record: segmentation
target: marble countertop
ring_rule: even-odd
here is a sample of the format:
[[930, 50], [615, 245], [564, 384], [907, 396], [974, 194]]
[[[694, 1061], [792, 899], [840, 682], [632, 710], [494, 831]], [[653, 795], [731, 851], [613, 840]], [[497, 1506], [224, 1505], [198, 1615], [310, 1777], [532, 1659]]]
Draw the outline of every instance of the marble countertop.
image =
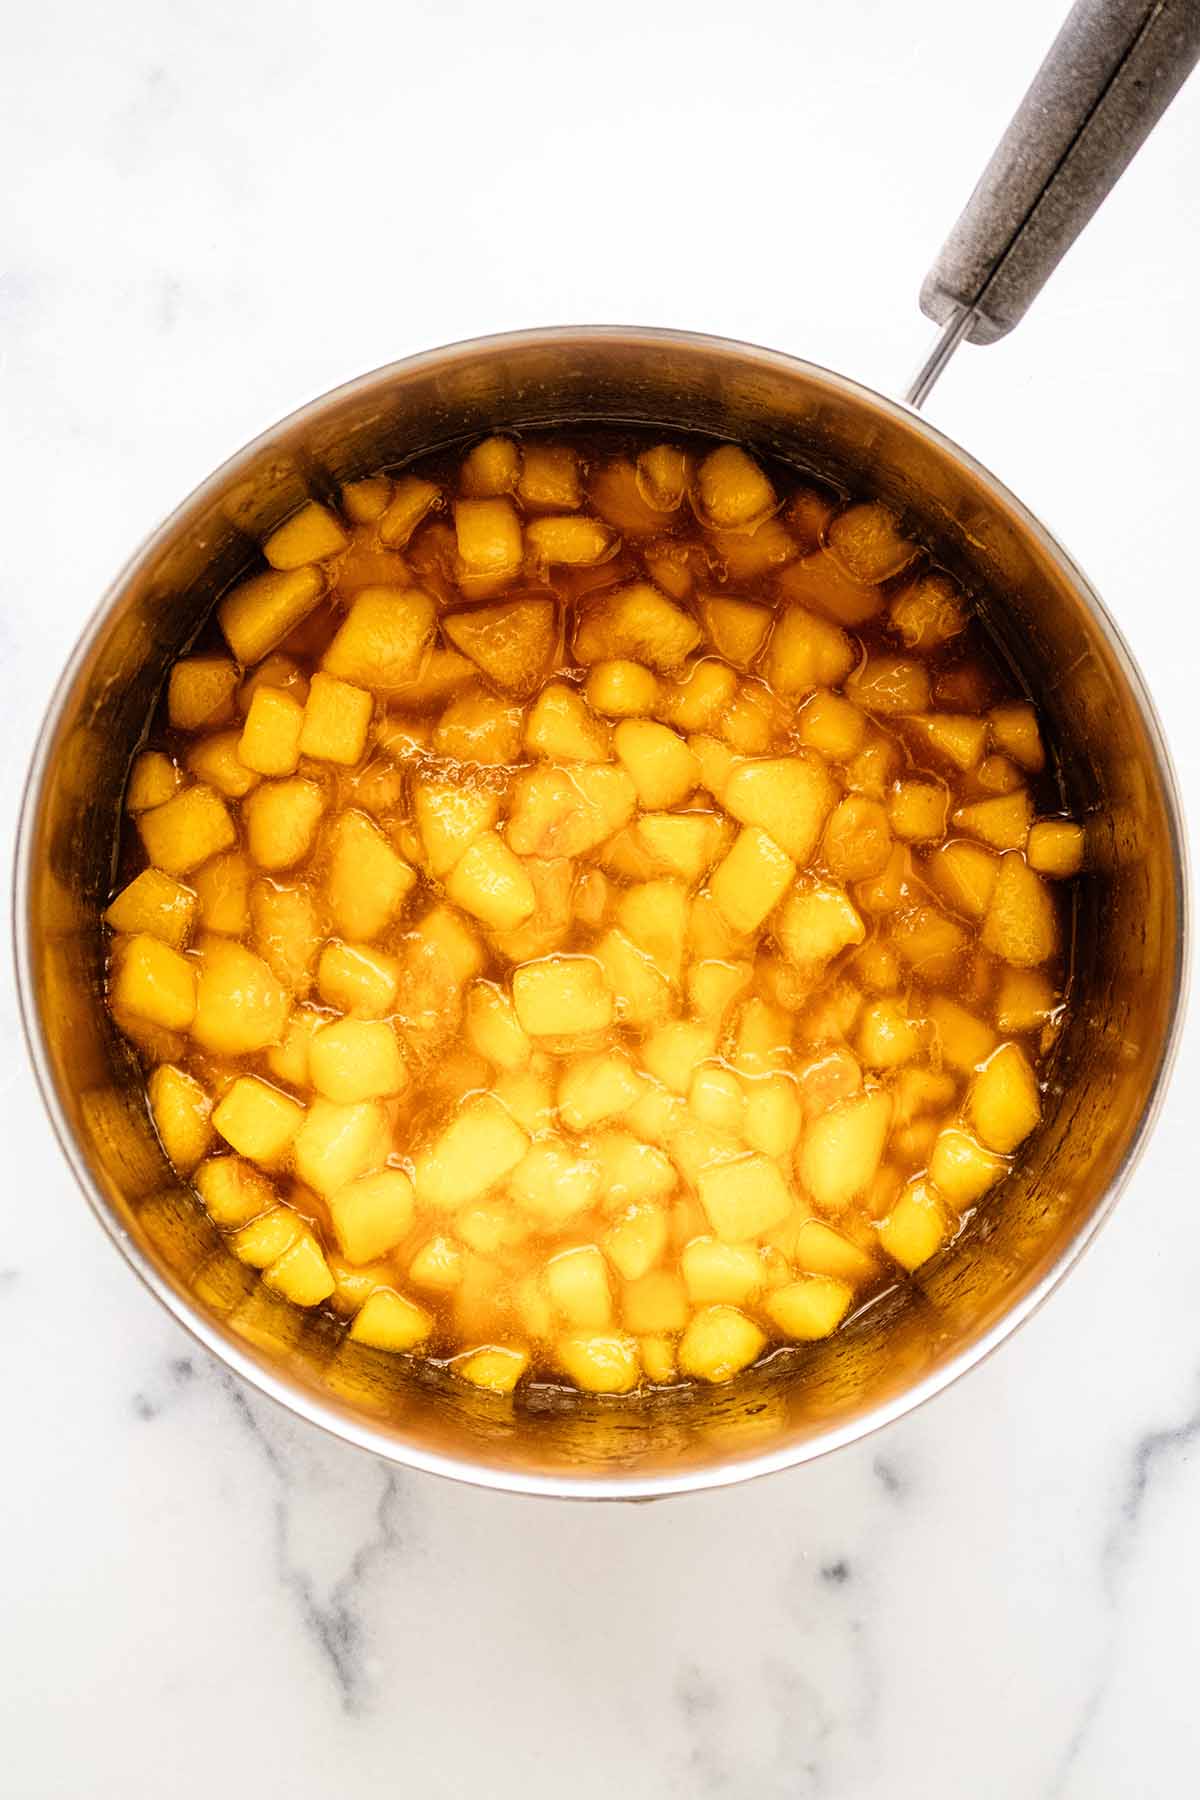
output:
[[[1051, 1303], [998, 1355], [922, 1412], [821, 1463], [733, 1491], [638, 1508], [493, 1496], [391, 1469], [293, 1422], [222, 1373], [140, 1289], [84, 1211], [35, 1099], [10, 992], [0, 1003], [4, 1193], [0, 1309], [8, 1445], [0, 1501], [0, 1791], [14, 1799], [415, 1792], [430, 1796], [908, 1800], [1120, 1800], [1184, 1792], [1200, 1755], [1194, 1672], [1200, 1647], [1200, 1321], [1196, 1301], [1194, 1028], [1151, 1148], [1109, 1228]], [[789, 348], [896, 391], [928, 347], [915, 299], [921, 277], [1050, 38], [1040, 0], [1010, 0], [1003, 31], [968, 42], [968, 13], [944, 0], [797, 8], [615, 0], [599, 14], [527, 0], [225, 8], [131, 0], [100, 12], [49, 0], [9, 20], [0, 124], [0, 465], [7, 499], [0, 578], [0, 804], [10, 840], [23, 766], [52, 681], [94, 599], [140, 537], [206, 472], [261, 426], [338, 380], [424, 345], [521, 324], [600, 319], [680, 324]], [[960, 353], [929, 412], [1012, 484], [1082, 559], [1123, 625], [1160, 704], [1194, 817], [1200, 792], [1200, 634], [1195, 603], [1199, 85], [1185, 94], [1019, 332], [994, 349]]]

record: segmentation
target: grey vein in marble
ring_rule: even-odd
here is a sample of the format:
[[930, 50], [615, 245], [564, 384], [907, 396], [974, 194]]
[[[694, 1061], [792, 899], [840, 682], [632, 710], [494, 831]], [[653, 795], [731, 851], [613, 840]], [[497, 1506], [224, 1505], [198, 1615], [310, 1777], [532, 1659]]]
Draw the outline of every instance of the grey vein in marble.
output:
[[360, 1543], [321, 1599], [313, 1572], [305, 1568], [294, 1546], [295, 1510], [302, 1492], [311, 1492], [311, 1483], [296, 1480], [287, 1458], [258, 1417], [239, 1381], [223, 1373], [219, 1379], [241, 1424], [260, 1450], [279, 1487], [273, 1510], [275, 1560], [279, 1577], [297, 1601], [300, 1618], [335, 1680], [342, 1710], [353, 1718], [369, 1710], [377, 1670], [369, 1654], [364, 1605], [369, 1583], [379, 1564], [393, 1554], [402, 1542], [399, 1516], [402, 1506], [399, 1474], [378, 1464], [382, 1483], [375, 1508], [373, 1534]]

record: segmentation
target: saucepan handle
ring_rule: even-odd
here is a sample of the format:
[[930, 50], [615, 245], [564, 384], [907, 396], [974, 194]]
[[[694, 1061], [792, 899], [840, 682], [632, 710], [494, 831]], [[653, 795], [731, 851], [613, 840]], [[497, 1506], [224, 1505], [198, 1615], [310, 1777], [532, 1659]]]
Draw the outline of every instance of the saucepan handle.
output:
[[1077, 0], [921, 289], [921, 307], [927, 316], [957, 333], [953, 342], [993, 343], [1013, 328], [1136, 153], [1200, 58], [1200, 0]]

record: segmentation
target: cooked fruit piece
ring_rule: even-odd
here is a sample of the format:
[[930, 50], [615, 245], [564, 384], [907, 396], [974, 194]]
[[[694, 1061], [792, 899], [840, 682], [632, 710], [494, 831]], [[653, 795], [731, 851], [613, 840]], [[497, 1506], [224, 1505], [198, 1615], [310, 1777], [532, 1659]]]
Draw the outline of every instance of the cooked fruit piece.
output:
[[796, 720], [797, 734], [802, 745], [834, 761], [847, 761], [861, 749], [867, 730], [867, 720], [862, 711], [839, 694], [827, 689], [820, 689], [806, 701]]
[[304, 1110], [298, 1103], [258, 1077], [243, 1076], [236, 1079], [212, 1113], [213, 1126], [235, 1151], [256, 1163], [269, 1165], [277, 1162], [294, 1138], [304, 1117]]
[[1045, 753], [1041, 740], [1034, 708], [1028, 702], [1017, 702], [994, 707], [988, 715], [991, 742], [996, 749], [1009, 757], [1030, 773], [1039, 773], [1045, 765]]
[[485, 832], [474, 841], [455, 865], [446, 880], [446, 894], [451, 901], [487, 925], [499, 930], [510, 930], [520, 924], [534, 912], [536, 900], [533, 884], [523, 864], [496, 832]]
[[409, 1299], [388, 1288], [380, 1288], [371, 1294], [356, 1315], [348, 1333], [354, 1341], [369, 1347], [391, 1352], [401, 1352], [413, 1350], [426, 1341], [433, 1331], [434, 1321], [425, 1310]]
[[192, 1173], [192, 1181], [214, 1223], [224, 1228], [244, 1225], [274, 1207], [276, 1195], [270, 1180], [250, 1163], [236, 1156], [220, 1155], [208, 1158]]
[[499, 686], [520, 696], [537, 690], [553, 659], [557, 642], [557, 625], [554, 602], [541, 599], [521, 599], [454, 612], [442, 622], [448, 639]]
[[800, 554], [801, 544], [780, 517], [769, 517], [748, 530], [710, 530], [709, 535], [713, 552], [728, 581], [738, 584], [751, 581], [768, 573], [780, 570]]
[[330, 1216], [341, 1250], [349, 1262], [360, 1265], [385, 1256], [401, 1242], [410, 1228], [414, 1211], [413, 1188], [408, 1176], [400, 1170], [384, 1169], [355, 1179], [336, 1192], [329, 1201]]
[[633, 942], [649, 956], [668, 979], [679, 980], [689, 913], [688, 895], [681, 882], [663, 879], [650, 881], [630, 887], [621, 894], [616, 910], [618, 924]]
[[627, 1057], [617, 1051], [579, 1057], [565, 1066], [559, 1083], [557, 1101], [562, 1122], [572, 1130], [582, 1132], [601, 1122], [618, 1116], [632, 1105], [641, 1092], [642, 1082]]
[[712, 865], [726, 840], [721, 820], [709, 813], [653, 813], [643, 816], [637, 823], [635, 834], [653, 863], [691, 883], [699, 880]]
[[999, 871], [999, 859], [989, 851], [965, 841], [951, 841], [939, 845], [924, 863], [925, 878], [942, 899], [956, 911], [971, 919], [981, 919], [987, 911]]
[[510, 996], [493, 982], [480, 981], [474, 984], [467, 995], [465, 1021], [466, 1036], [476, 1050], [499, 1069], [520, 1070], [528, 1065], [532, 1052], [531, 1041], [518, 1021]]
[[952, 1235], [955, 1223], [939, 1193], [928, 1181], [918, 1178], [906, 1185], [878, 1229], [879, 1240], [886, 1253], [907, 1270], [914, 1271], [930, 1258]]
[[530, 1358], [526, 1351], [503, 1345], [486, 1345], [455, 1359], [452, 1365], [455, 1374], [473, 1386], [498, 1395], [510, 1395], [529, 1367]]
[[552, 1307], [563, 1324], [580, 1329], [602, 1329], [611, 1323], [613, 1311], [612, 1294], [606, 1259], [593, 1243], [568, 1250], [550, 1259], [546, 1265], [543, 1280]]
[[706, 1063], [694, 1069], [687, 1089], [689, 1110], [702, 1124], [735, 1136], [741, 1132], [745, 1117], [746, 1101], [737, 1078], [730, 1070], [713, 1063]]
[[621, 658], [597, 663], [590, 670], [584, 689], [585, 697], [594, 712], [608, 718], [634, 718], [652, 713], [659, 698], [660, 686], [657, 677], [641, 663]]
[[773, 488], [761, 468], [738, 445], [726, 444], [711, 452], [700, 464], [697, 473], [697, 493], [701, 514], [709, 524], [725, 530], [747, 528], [773, 511], [777, 503]]
[[304, 708], [292, 695], [280, 689], [263, 685], [255, 689], [237, 747], [237, 755], [245, 767], [261, 775], [278, 777], [294, 773], [300, 757], [300, 740], [304, 719]]
[[952, 814], [952, 823], [959, 830], [981, 839], [997, 850], [1021, 850], [1025, 845], [1033, 815], [1032, 801], [1024, 788], [1006, 795], [961, 806]]
[[859, 1020], [855, 1040], [858, 1054], [867, 1067], [878, 1070], [897, 1068], [917, 1057], [922, 1049], [922, 1038], [918, 1023], [911, 1018], [903, 1004], [896, 1000], [882, 999], [865, 1006]]
[[125, 794], [125, 810], [132, 814], [162, 805], [177, 792], [183, 780], [182, 774], [165, 754], [146, 750], [136, 757], [131, 768]]
[[725, 664], [709, 657], [686, 664], [678, 679], [662, 684], [655, 710], [659, 719], [686, 733], [723, 729], [728, 715], [738, 696], [738, 680], [735, 672]]
[[661, 1025], [649, 1033], [643, 1042], [640, 1055], [644, 1069], [669, 1090], [681, 1096], [687, 1093], [698, 1065], [713, 1053], [715, 1046], [715, 1031], [710, 1024], [702, 1021], [676, 1020]]
[[877, 1262], [861, 1248], [823, 1221], [810, 1218], [800, 1221], [792, 1234], [788, 1247], [789, 1258], [800, 1271], [831, 1276], [853, 1285], [869, 1279], [877, 1272]]
[[797, 602], [845, 627], [857, 627], [877, 617], [884, 607], [884, 595], [878, 586], [863, 583], [851, 577], [827, 549], [819, 549], [799, 560], [790, 562], [778, 574], [774, 584], [777, 595], [785, 603]]
[[460, 500], [454, 503], [455, 532], [460, 586], [468, 596], [486, 598], [509, 584], [520, 568], [524, 552], [521, 520], [511, 501], [505, 497]]
[[520, 706], [493, 695], [481, 686], [471, 685], [452, 699], [438, 722], [433, 735], [433, 749], [440, 755], [460, 761], [492, 766], [513, 763], [520, 760], [524, 715]]
[[269, 571], [246, 580], [232, 590], [218, 605], [217, 616], [222, 632], [242, 667], [252, 666], [277, 647], [311, 613], [325, 593], [326, 573], [313, 564], [289, 571]]
[[418, 778], [415, 794], [415, 818], [431, 874], [440, 878], [448, 874], [475, 840], [491, 829], [499, 819], [500, 797], [489, 789], [480, 786]]
[[558, 948], [570, 933], [574, 887], [574, 863], [564, 858], [543, 859], [530, 857], [523, 859], [523, 868], [533, 888], [535, 899], [533, 911], [525, 921], [513, 928], [491, 931], [491, 944], [500, 956], [513, 963], [533, 960]]
[[864, 664], [848, 677], [846, 683], [847, 696], [869, 713], [887, 716], [924, 713], [930, 702], [928, 671], [923, 663], [913, 659], [883, 654], [868, 655]]
[[753, 1300], [763, 1287], [766, 1271], [757, 1247], [751, 1244], [725, 1243], [710, 1237], [699, 1237], [686, 1245], [680, 1256], [680, 1269], [689, 1299], [695, 1305], [722, 1303], [742, 1305]]
[[525, 539], [529, 557], [534, 564], [585, 567], [601, 563], [608, 558], [617, 545], [612, 529], [594, 518], [569, 516], [535, 518], [526, 526]]
[[224, 1056], [247, 1055], [281, 1041], [291, 1004], [290, 995], [263, 960], [242, 945], [223, 938], [214, 938], [205, 943], [199, 963], [195, 1012], [190, 1031], [196, 1042], [212, 1053]]
[[263, 1284], [297, 1306], [306, 1307], [318, 1305], [334, 1293], [336, 1284], [328, 1264], [314, 1239], [305, 1232], [280, 1257], [263, 1271]]
[[299, 997], [306, 997], [311, 990], [314, 967], [324, 933], [324, 926], [310, 890], [304, 883], [287, 884], [264, 879], [255, 883], [250, 895], [250, 915], [254, 946], [280, 982]]
[[492, 436], [476, 444], [463, 460], [460, 473], [461, 492], [472, 498], [486, 498], [510, 493], [516, 486], [521, 471], [521, 452], [512, 439], [500, 436]]
[[822, 848], [825, 860], [832, 873], [844, 883], [868, 880], [882, 873], [891, 858], [892, 840], [887, 811], [880, 801], [858, 794], [850, 794], [835, 807], [827, 820], [822, 838]]
[[364, 945], [330, 942], [321, 953], [317, 970], [317, 987], [322, 999], [330, 1006], [356, 1017], [379, 1018], [391, 1012], [396, 1001], [402, 969], [395, 958]]
[[967, 936], [960, 926], [933, 907], [919, 906], [906, 909], [897, 915], [891, 927], [892, 943], [902, 960], [916, 975], [933, 984], [953, 982], [961, 970], [962, 960], [968, 945]]
[[395, 481], [388, 504], [378, 522], [378, 535], [381, 543], [391, 549], [403, 549], [420, 523], [440, 500], [440, 491], [434, 483], [411, 475], [404, 475]]
[[365, 749], [374, 701], [368, 691], [327, 673], [315, 673], [312, 679], [304, 713], [299, 746], [302, 755], [351, 767], [360, 760]]
[[325, 793], [316, 782], [299, 776], [275, 781], [262, 782], [246, 799], [242, 808], [249, 854], [260, 867], [272, 871], [291, 868], [304, 859], [312, 846], [326, 803]]
[[291, 570], [334, 556], [347, 547], [349, 539], [339, 520], [328, 508], [316, 501], [310, 501], [274, 530], [263, 543], [263, 553], [268, 563], [277, 570]]
[[852, 578], [861, 582], [883, 582], [895, 576], [914, 559], [918, 546], [901, 532], [897, 518], [891, 510], [879, 502], [856, 502], [837, 513], [826, 528], [826, 540], [831, 551]]
[[[621, 1300], [622, 1321], [630, 1330], [640, 1333], [671, 1333], [681, 1330], [687, 1322], [689, 1311], [687, 1295], [680, 1276], [666, 1269], [658, 1269], [624, 1285]], [[656, 1379], [651, 1369], [647, 1366], [651, 1379]]]
[[234, 715], [234, 695], [239, 679], [238, 664], [226, 657], [209, 655], [185, 658], [172, 665], [168, 682], [168, 716], [171, 727], [183, 731], [192, 731], [205, 727], [214, 727], [231, 721]]
[[593, 664], [614, 659], [634, 659], [664, 673], [678, 668], [700, 640], [700, 628], [693, 618], [648, 582], [638, 582], [607, 593], [591, 603], [581, 617], [575, 633], [575, 656], [580, 663]]
[[605, 982], [600, 963], [591, 956], [550, 956], [540, 961], [526, 963], [513, 972], [513, 1001], [522, 1028], [532, 1036], [560, 1036], [577, 1035], [607, 1028], [613, 1017], [613, 996]]
[[546, 684], [531, 708], [526, 723], [524, 737], [526, 748], [534, 754], [562, 762], [581, 762], [604, 763], [610, 760], [609, 729], [592, 714], [583, 696], [564, 682], [556, 681]]
[[300, 1180], [326, 1200], [361, 1175], [384, 1165], [391, 1151], [391, 1138], [386, 1112], [378, 1102], [365, 1102], [348, 1105], [317, 1098], [312, 1101], [292, 1145], [296, 1173]]
[[468, 1101], [432, 1145], [419, 1153], [415, 1160], [415, 1186], [419, 1201], [440, 1210], [454, 1210], [482, 1197], [515, 1169], [529, 1149], [529, 1138], [504, 1107], [491, 1095], [480, 1095]]
[[673, 511], [680, 507], [687, 493], [691, 477], [691, 458], [680, 446], [662, 443], [642, 451], [637, 458], [636, 473], [639, 488], [651, 508], [657, 511]]
[[894, 835], [907, 842], [938, 842], [944, 838], [949, 797], [945, 786], [939, 782], [903, 778], [894, 784], [888, 797], [888, 818]]
[[750, 824], [742, 830], [728, 854], [713, 874], [711, 885], [712, 896], [721, 913], [735, 930], [749, 932], [758, 928], [780, 899], [795, 875], [795, 865], [770, 835]]
[[890, 625], [908, 649], [928, 654], [939, 648], [963, 630], [966, 623], [966, 609], [962, 592], [952, 578], [939, 569], [922, 573], [892, 596], [888, 611]]
[[1083, 865], [1085, 840], [1083, 828], [1079, 824], [1063, 819], [1047, 819], [1036, 822], [1030, 829], [1026, 846], [1026, 855], [1031, 868], [1043, 875], [1060, 878], [1066, 878], [1077, 874]]
[[412, 1284], [442, 1293], [450, 1293], [462, 1283], [465, 1271], [465, 1260], [462, 1249], [451, 1237], [436, 1234], [422, 1245], [409, 1265], [408, 1276]]
[[581, 496], [577, 453], [569, 446], [532, 440], [524, 445], [523, 462], [517, 489], [519, 498], [525, 508], [535, 511], [569, 510], [580, 506]]
[[772, 1321], [784, 1336], [796, 1341], [814, 1341], [829, 1336], [844, 1319], [853, 1301], [853, 1288], [844, 1281], [829, 1276], [813, 1274], [777, 1288], [767, 1296], [763, 1306]]
[[1048, 1021], [1060, 1004], [1060, 997], [1042, 970], [1007, 967], [1001, 973], [995, 1009], [996, 1023], [1002, 1032], [1027, 1032], [1035, 1029]]
[[626, 770], [606, 765], [575, 764], [564, 768], [538, 766], [519, 775], [513, 785], [507, 841], [517, 855], [547, 858], [579, 856], [598, 846], [628, 822], [636, 807], [636, 789]]
[[567, 1333], [556, 1340], [555, 1357], [560, 1369], [575, 1385], [587, 1392], [624, 1394], [638, 1385], [641, 1371], [636, 1340], [621, 1333], [576, 1331]]
[[1058, 936], [1053, 898], [1043, 879], [1030, 869], [1019, 851], [1013, 851], [1002, 856], [996, 882], [982, 926], [981, 940], [985, 948], [1018, 967], [1033, 967], [1048, 960], [1056, 951]]
[[967, 1113], [976, 1134], [987, 1148], [1005, 1154], [1011, 1153], [1033, 1130], [1041, 1116], [1040, 1094], [1036, 1077], [1025, 1056], [1018, 1046], [1009, 1042], [993, 1054], [974, 1077], [968, 1094]]
[[625, 536], [642, 537], [656, 533], [673, 524], [672, 508], [660, 508], [652, 504], [649, 489], [639, 475], [634, 463], [626, 458], [617, 458], [592, 471], [588, 485], [589, 499], [596, 512]]
[[289, 1207], [280, 1205], [263, 1214], [236, 1232], [231, 1241], [231, 1247], [239, 1259], [252, 1267], [264, 1269], [274, 1262], [306, 1234], [304, 1224]]
[[392, 1027], [385, 1022], [348, 1018], [327, 1024], [313, 1036], [309, 1048], [309, 1078], [316, 1090], [326, 1098], [345, 1105], [392, 1096], [404, 1091], [410, 1079]]
[[910, 715], [902, 720], [903, 729], [918, 750], [931, 753], [936, 760], [962, 772], [970, 772], [982, 759], [986, 748], [988, 727], [986, 721], [973, 715], [946, 713]]
[[276, 1079], [301, 1090], [310, 1085], [309, 1068], [309, 1056], [312, 1037], [329, 1021], [326, 1014], [312, 1007], [304, 1006], [295, 1009], [289, 1017], [280, 1043], [267, 1048], [264, 1059], [268, 1070]]
[[198, 867], [212, 856], [233, 846], [237, 837], [236, 829], [221, 797], [205, 784], [198, 783], [179, 792], [163, 804], [137, 814], [138, 827], [148, 859], [153, 865], [170, 875], [183, 875]]
[[963, 1073], [970, 1073], [990, 1055], [996, 1044], [995, 1034], [987, 1024], [967, 1009], [945, 996], [935, 996], [929, 1001], [928, 1014], [933, 1031], [936, 1056], [948, 1067]]
[[326, 895], [335, 930], [353, 941], [368, 942], [381, 934], [397, 917], [418, 879], [413, 869], [404, 862], [373, 823], [361, 812], [347, 809], [334, 822], [327, 841]]
[[1004, 1158], [985, 1149], [968, 1132], [956, 1127], [947, 1127], [938, 1134], [930, 1159], [928, 1174], [936, 1189], [951, 1205], [960, 1210], [975, 1203], [1008, 1171]]
[[241, 798], [258, 784], [259, 776], [241, 761], [239, 750], [241, 733], [235, 728], [208, 734], [194, 740], [185, 752], [184, 761], [189, 773], [227, 798]]
[[181, 1174], [187, 1175], [207, 1153], [213, 1143], [212, 1102], [206, 1091], [194, 1077], [172, 1064], [162, 1063], [152, 1071], [147, 1082], [147, 1091], [156, 1130], [167, 1156]]
[[806, 878], [788, 897], [780, 909], [775, 925], [775, 934], [781, 948], [791, 961], [802, 968], [819, 967], [830, 960], [849, 945], [862, 943], [866, 927], [844, 890], [832, 884]]
[[772, 623], [772, 612], [765, 606], [746, 600], [713, 596], [699, 600], [699, 612], [708, 638], [717, 654], [739, 667], [749, 667], [762, 648]]
[[392, 484], [390, 477], [381, 475], [368, 477], [344, 484], [340, 492], [340, 501], [343, 513], [352, 523], [360, 525], [376, 523], [385, 511], [391, 496]]
[[400, 694], [419, 672], [423, 653], [435, 632], [436, 608], [431, 596], [419, 588], [372, 586], [358, 591], [345, 618], [321, 660], [324, 673], [388, 698]]
[[153, 867], [144, 870], [119, 892], [104, 913], [105, 922], [116, 932], [129, 934], [146, 933], [179, 950], [185, 946], [191, 933], [197, 906], [196, 893]]
[[792, 604], [778, 616], [769, 643], [766, 662], [766, 677], [777, 693], [787, 696], [801, 695], [815, 688], [832, 688], [841, 685], [857, 661], [854, 646], [847, 634], [837, 625], [818, 617], [802, 605]]
[[196, 966], [156, 935], [141, 933], [115, 940], [109, 983], [110, 1005], [139, 1019], [171, 1031], [186, 1030], [192, 1022], [196, 1008]]
[[725, 785], [722, 802], [727, 812], [745, 826], [760, 828], [797, 864], [809, 860], [836, 798], [836, 789], [825, 765], [816, 757], [803, 752], [785, 758], [753, 760], [736, 764]]
[[999, 795], [1011, 793], [1024, 786], [1024, 774], [1010, 758], [994, 753], [985, 757], [974, 772], [973, 784], [986, 793]]
[[690, 1377], [716, 1384], [728, 1381], [755, 1360], [765, 1346], [766, 1336], [752, 1320], [732, 1306], [714, 1305], [694, 1313], [680, 1341], [678, 1355], [680, 1372]]
[[777, 1164], [761, 1154], [752, 1154], [702, 1170], [697, 1183], [700, 1200], [715, 1235], [727, 1244], [745, 1242], [771, 1230], [783, 1220], [791, 1209], [793, 1196]]
[[879, 1168], [892, 1116], [892, 1101], [889, 1093], [877, 1087], [855, 1095], [809, 1122], [797, 1155], [797, 1173], [802, 1186], [820, 1208], [837, 1214], [866, 1190]]
[[613, 740], [618, 759], [632, 778], [640, 805], [651, 810], [667, 810], [687, 797], [697, 785], [699, 769], [694, 756], [682, 738], [666, 726], [650, 720], [628, 718], [617, 725]]

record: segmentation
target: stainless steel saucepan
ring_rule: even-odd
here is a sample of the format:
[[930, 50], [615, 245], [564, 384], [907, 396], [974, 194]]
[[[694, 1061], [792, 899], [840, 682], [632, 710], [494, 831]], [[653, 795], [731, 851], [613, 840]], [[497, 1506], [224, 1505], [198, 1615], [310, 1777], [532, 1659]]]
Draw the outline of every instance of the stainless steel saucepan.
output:
[[[558, 1495], [630, 1498], [715, 1486], [805, 1461], [908, 1411], [982, 1358], [1033, 1310], [1079, 1255], [1113, 1205], [1158, 1110], [1181, 1015], [1185, 960], [1183, 840], [1178, 800], [1155, 709], [1119, 632], [1080, 570], [1011, 492], [915, 411], [959, 342], [990, 343], [1014, 324], [1186, 77], [1200, 53], [1198, 0], [1079, 0], [927, 282], [921, 302], [944, 332], [903, 404], [792, 357], [714, 338], [620, 327], [541, 329], [431, 351], [370, 374], [303, 408], [233, 457], [178, 509], [125, 568], [89, 624], [57, 687], [33, 759], [17, 852], [15, 909], [18, 980], [31, 1053], [51, 1118], [85, 1196], [128, 1262], [183, 1324], [233, 1370], [296, 1413], [394, 1461], [494, 1487]], [[187, 647], [218, 595], [251, 566], [262, 538], [304, 498], [434, 448], [504, 428], [630, 421], [729, 437], [888, 501], [978, 598], [988, 624], [1049, 723], [1066, 806], [1087, 820], [1090, 871], [1079, 887], [1074, 934], [1074, 1000], [1041, 1130], [1004, 1188], [953, 1247], [826, 1343], [783, 1352], [726, 1388], [606, 1400], [547, 1390], [512, 1405], [348, 1344], [331, 1322], [276, 1301], [224, 1248], [194, 1196], [170, 1171], [149, 1122], [138, 1070], [104, 1007], [101, 913], [110, 888], [125, 775], [172, 661]]]

